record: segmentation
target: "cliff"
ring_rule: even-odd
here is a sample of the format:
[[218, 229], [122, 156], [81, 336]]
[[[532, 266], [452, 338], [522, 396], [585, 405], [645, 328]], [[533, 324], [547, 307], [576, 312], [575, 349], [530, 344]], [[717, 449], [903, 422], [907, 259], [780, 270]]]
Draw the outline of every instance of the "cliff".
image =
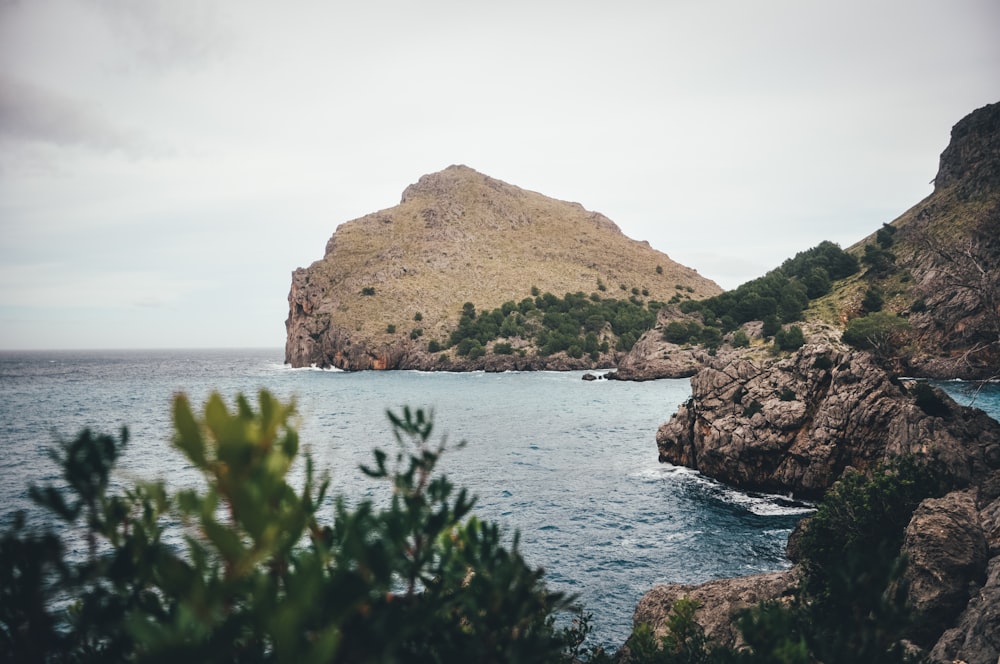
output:
[[978, 482], [1000, 467], [1000, 425], [980, 410], [961, 407], [940, 391], [923, 384], [897, 382], [873, 362], [869, 354], [832, 344], [809, 344], [787, 358], [761, 356], [754, 360], [731, 356], [717, 357], [691, 379], [692, 396], [655, 435], [661, 461], [694, 468], [712, 477], [741, 488], [793, 494], [818, 499], [848, 468], [864, 471], [894, 457], [909, 455], [926, 458], [963, 487]]
[[885, 300], [884, 310], [901, 315], [908, 322], [908, 333], [898, 354], [900, 373], [943, 379], [955, 378], [982, 379], [1000, 374], [1000, 181], [1000, 102], [970, 112], [952, 128], [950, 144], [942, 152], [932, 194], [886, 226], [892, 236], [873, 234], [851, 248], [863, 261], [867, 270], [840, 287], [823, 306], [837, 310], [842, 322], [865, 313], [861, 300], [868, 291], [874, 290]]
[[[942, 153], [932, 194], [897, 218], [846, 250], [859, 260], [860, 269], [850, 276], [833, 281], [828, 293], [814, 297], [803, 316], [807, 323], [823, 324], [843, 331], [852, 321], [876, 312], [898, 315], [902, 325], [889, 344], [880, 349], [878, 360], [896, 374], [944, 379], [982, 379], [1000, 375], [1000, 161], [1000, 102], [974, 111], [953, 127], [949, 144]], [[676, 308], [663, 308], [655, 328], [648, 331], [619, 363], [619, 379], [646, 379], [692, 375], [707, 355], [687, 347], [679, 347], [663, 340], [663, 331], [670, 323], [689, 319]]]
[[641, 242], [628, 238], [611, 220], [576, 203], [560, 201], [507, 184], [464, 166], [452, 166], [424, 177], [404, 190], [400, 205], [339, 225], [327, 244], [324, 258], [293, 272], [290, 292], [285, 361], [294, 366], [334, 366], [345, 369], [471, 369], [582, 368], [611, 365], [618, 359], [612, 349], [595, 361], [591, 357], [573, 358], [561, 353], [542, 356], [534, 352], [531, 339], [513, 340], [517, 353], [470, 358], [428, 350], [430, 340], [445, 341], [458, 324], [466, 301], [481, 312], [532, 296], [532, 288], [560, 296], [566, 293], [600, 293], [602, 297], [636, 298], [642, 302], [665, 301], [680, 294], [696, 299], [721, 292], [717, 285]]

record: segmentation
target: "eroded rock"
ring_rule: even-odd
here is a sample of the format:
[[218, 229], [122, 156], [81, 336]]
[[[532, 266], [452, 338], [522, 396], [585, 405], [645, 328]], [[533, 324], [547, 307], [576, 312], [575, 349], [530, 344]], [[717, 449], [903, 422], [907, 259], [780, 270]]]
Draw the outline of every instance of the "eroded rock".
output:
[[903, 455], [913, 455], [930, 460], [961, 487], [984, 477], [994, 468], [988, 451], [1000, 441], [1000, 426], [981, 411], [960, 407], [938, 389], [933, 392], [945, 406], [944, 416], [928, 415], [904, 385], [892, 379], [865, 353], [830, 344], [809, 344], [789, 357], [751, 360], [719, 356], [692, 378], [692, 396], [656, 434], [660, 460], [693, 468], [719, 480], [745, 489], [792, 493], [804, 497], [818, 497], [850, 467], [863, 471], [880, 462]]

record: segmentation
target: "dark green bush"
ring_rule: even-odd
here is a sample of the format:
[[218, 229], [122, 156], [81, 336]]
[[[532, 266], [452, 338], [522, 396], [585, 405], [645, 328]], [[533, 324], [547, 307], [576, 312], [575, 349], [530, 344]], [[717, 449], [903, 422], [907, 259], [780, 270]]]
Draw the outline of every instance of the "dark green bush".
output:
[[862, 317], [852, 319], [848, 324], [842, 336], [843, 341], [856, 348], [863, 350], [870, 350], [884, 356], [890, 355], [897, 351], [905, 341], [905, 333], [909, 326], [906, 320], [896, 315], [886, 312], [875, 312]]
[[793, 325], [786, 329], [781, 329], [776, 332], [774, 336], [774, 343], [777, 348], [784, 351], [791, 351], [799, 349], [804, 345], [805, 341], [803, 332], [801, 328]]
[[389, 334], [394, 334], [396, 331], [396, 326], [393, 324], [388, 324], [386, 328], [386, 332]]
[[374, 296], [376, 292], [374, 287], [363, 287], [361, 291], [361, 295], [366, 296]]
[[[715, 325], [719, 320], [725, 333], [746, 322], [756, 320], [767, 321], [770, 317], [779, 322], [790, 323], [800, 319], [811, 298], [816, 298], [829, 292], [832, 280], [840, 279], [855, 273], [858, 268], [857, 260], [832, 242], [824, 242], [814, 248], [798, 254], [762, 277], [743, 284], [734, 290], [704, 300], [683, 302], [680, 309], [686, 313], [700, 312], [705, 325]], [[765, 337], [773, 336], [775, 330], [765, 333]]]
[[879, 290], [875, 288], [869, 288], [866, 292], [862, 300], [861, 307], [868, 313], [873, 313], [881, 310], [883, 306], [884, 302], [883, 296]]
[[500, 355], [511, 355], [513, 352], [513, 346], [509, 343], [503, 342], [499, 342], [493, 345], [493, 353]]

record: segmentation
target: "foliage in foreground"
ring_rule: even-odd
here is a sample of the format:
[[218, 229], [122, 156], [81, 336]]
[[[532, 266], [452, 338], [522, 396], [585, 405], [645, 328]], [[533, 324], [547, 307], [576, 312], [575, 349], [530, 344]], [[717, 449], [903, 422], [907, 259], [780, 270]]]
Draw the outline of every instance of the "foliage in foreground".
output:
[[726, 663], [839, 664], [905, 662], [912, 660], [902, 646], [903, 639], [921, 640], [905, 602], [906, 588], [901, 577], [907, 561], [900, 553], [905, 529], [915, 508], [924, 498], [942, 495], [948, 488], [936, 473], [908, 457], [876, 469], [870, 476], [859, 473], [848, 474], [829, 491], [809, 521], [799, 544], [803, 577], [794, 597], [788, 602], [765, 602], [741, 614], [737, 623], [748, 647], [738, 652], [713, 646], [695, 621], [696, 604], [686, 597], [676, 602], [669, 617], [664, 636], [658, 641], [646, 627], [640, 626], [629, 641], [630, 662], [699, 663]]
[[[365, 500], [350, 508], [342, 497], [335, 501], [332, 525], [322, 525], [317, 515], [326, 498], [328, 479], [317, 479], [308, 457], [301, 491], [289, 485], [287, 477], [300, 445], [292, 423], [294, 404], [281, 402], [262, 390], [256, 410], [241, 394], [232, 412], [218, 395], [211, 396], [199, 416], [181, 395], [174, 402], [175, 446], [204, 477], [206, 489], [170, 492], [162, 482], [137, 485], [121, 493], [109, 492], [110, 471], [128, 440], [84, 431], [54, 455], [62, 468], [64, 487], [32, 488], [32, 497], [61, 521], [67, 531], [83, 532], [89, 546], [78, 561], [53, 532], [28, 530], [22, 517], [0, 540], [0, 659], [7, 661], [149, 661], [316, 662], [423, 661], [535, 662], [568, 661], [575, 657], [588, 628], [586, 621], [564, 629], [554, 627], [554, 616], [567, 608], [568, 598], [545, 589], [540, 570], [529, 568], [514, 545], [505, 547], [498, 527], [470, 515], [475, 501], [434, 471], [445, 445], [431, 445], [432, 419], [420, 411], [389, 415], [399, 447], [394, 456], [378, 449], [366, 475], [391, 483], [393, 497], [386, 508]], [[184, 532], [183, 544], [168, 544], [168, 523]]]

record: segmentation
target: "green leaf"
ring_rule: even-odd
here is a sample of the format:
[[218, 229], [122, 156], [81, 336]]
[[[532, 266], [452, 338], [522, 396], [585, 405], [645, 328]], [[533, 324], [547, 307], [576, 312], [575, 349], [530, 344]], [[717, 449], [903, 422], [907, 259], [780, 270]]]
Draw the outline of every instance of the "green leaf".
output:
[[176, 396], [174, 400], [174, 425], [176, 433], [174, 440], [175, 445], [184, 453], [191, 462], [201, 469], [205, 469], [207, 465], [205, 454], [205, 442], [200, 428], [192, 412], [187, 397], [181, 394]]

